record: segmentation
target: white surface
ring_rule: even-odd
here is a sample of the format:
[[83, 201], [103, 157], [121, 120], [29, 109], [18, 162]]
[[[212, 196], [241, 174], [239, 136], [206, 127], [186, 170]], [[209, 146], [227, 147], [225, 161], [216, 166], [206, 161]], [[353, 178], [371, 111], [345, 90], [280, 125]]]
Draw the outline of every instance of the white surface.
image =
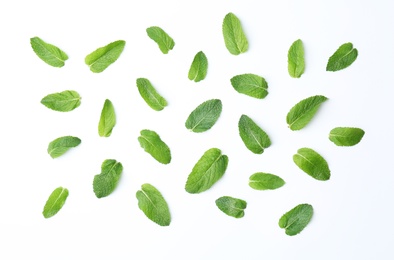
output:
[[[394, 259], [392, 248], [394, 180], [392, 161], [393, 134], [392, 113], [394, 43], [392, 1], [203, 1], [67, 1], [61, 4], [53, 1], [2, 1], [0, 5], [0, 22], [2, 26], [0, 85], [2, 89], [0, 138], [2, 157], [0, 200], [2, 209], [0, 225], [1, 259], [362, 259]], [[230, 157], [226, 175], [209, 191], [196, 195], [189, 194], [183, 189], [187, 176], [204, 151], [216, 146]], [[172, 225], [163, 228], [150, 221], [138, 208], [135, 193], [143, 183], [151, 183], [159, 189], [170, 205]], [[210, 131], [200, 134], [191, 133], [183, 126], [188, 114], [200, 103], [211, 98], [220, 98], [223, 102], [223, 112], [218, 122]], [[320, 93], [329, 98], [313, 120], [305, 129], [294, 133], [287, 128], [285, 117], [289, 109], [299, 100]], [[332, 178], [326, 182], [316, 181], [298, 169], [291, 157], [301, 147], [311, 147], [323, 155], [331, 166]], [[255, 155], [246, 149], [238, 135], [237, 123], [241, 114], [248, 114], [270, 135], [273, 144], [261, 155]], [[109, 197], [97, 199], [92, 190], [93, 176], [99, 173], [102, 160], [110, 158], [123, 162], [124, 172], [118, 187]], [[240, 18], [250, 44], [249, 52], [234, 57], [225, 49], [221, 29], [222, 20], [229, 11]], [[117, 39], [126, 40], [125, 50], [117, 61], [101, 74], [93, 74], [84, 63], [84, 57], [93, 50]], [[300, 203], [311, 203], [316, 211], [313, 219], [303, 232], [293, 237], [287, 237], [277, 223], [281, 215]], [[269, 85], [269, 95], [262, 101], [236, 93], [229, 82], [230, 77], [243, 73], [254, 73], [265, 77]], [[141, 149], [137, 140], [140, 129], [156, 130], [171, 149], [173, 160], [169, 165], [161, 165]], [[49, 67], [35, 55], [30, 46], [29, 38], [38, 36], [64, 50], [70, 57], [62, 69]], [[40, 104], [41, 98], [50, 93], [59, 92], [68, 89], [77, 90], [82, 96], [82, 105], [71, 113], [53, 112]], [[328, 58], [341, 44], [350, 41], [359, 51], [359, 58], [347, 69], [333, 73], [324, 71]], [[354, 126], [363, 128], [367, 132], [359, 145], [347, 148], [337, 147], [327, 139], [329, 131], [335, 126]], [[304, 41], [306, 56], [306, 72], [300, 79], [291, 79], [287, 72], [287, 52], [292, 42], [300, 37]], [[146, 77], [169, 102], [169, 106], [159, 113], [150, 109], [139, 95], [135, 83], [137, 77]], [[256, 191], [248, 187], [248, 177], [258, 171], [275, 173], [285, 179], [287, 185], [275, 191]], [[112, 100], [116, 110], [118, 122], [110, 138], [99, 138], [96, 127], [105, 98]], [[223, 194], [245, 199], [248, 203], [244, 219], [234, 219], [225, 215], [216, 208], [214, 201]], [[62, 210], [54, 218], [44, 219], [41, 213], [49, 194], [58, 186], [68, 187], [70, 194]], [[46, 151], [49, 141], [64, 135], [73, 135], [82, 138], [82, 144], [58, 159], [52, 160]], [[163, 55], [154, 42], [147, 37], [145, 29], [154, 25], [160, 26], [174, 38], [176, 46], [168, 55]], [[202, 49], [209, 59], [208, 77], [200, 83], [189, 82], [187, 75], [193, 57]]]

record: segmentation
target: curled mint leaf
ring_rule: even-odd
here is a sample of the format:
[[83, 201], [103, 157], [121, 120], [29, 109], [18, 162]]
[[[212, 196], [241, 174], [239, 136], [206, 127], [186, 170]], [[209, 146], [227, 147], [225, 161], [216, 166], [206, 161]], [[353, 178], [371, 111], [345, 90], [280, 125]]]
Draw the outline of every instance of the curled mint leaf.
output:
[[249, 177], [249, 186], [254, 189], [257, 190], [272, 190], [277, 189], [281, 187], [285, 184], [284, 180], [278, 176], [273, 174], [259, 172], [254, 174]]
[[145, 130], [147, 129], [140, 131], [140, 135], [138, 138], [141, 147], [155, 159], [159, 162], [163, 164], [169, 164], [171, 161], [171, 154], [170, 149], [165, 142], [161, 140], [160, 136], [155, 132], [151, 130]]
[[228, 13], [223, 20], [222, 29], [225, 45], [229, 52], [234, 55], [238, 55], [247, 51], [248, 49], [248, 41], [242, 28], [241, 23], [237, 16], [232, 13]]
[[70, 90], [67, 90], [62, 92], [50, 94], [44, 97], [41, 101], [42, 104], [51, 109], [57, 111], [63, 112], [67, 112], [71, 111], [80, 106], [81, 102], [81, 98], [78, 92]]
[[62, 67], [65, 65], [65, 61], [68, 59], [68, 55], [63, 51], [57, 47], [51, 44], [47, 43], [38, 37], [34, 37], [30, 39], [31, 46], [33, 50], [39, 58], [49, 65], [53, 66], [54, 67]]
[[359, 143], [363, 137], [365, 133], [363, 129], [352, 127], [337, 127], [333, 129], [332, 129], [329, 134], [329, 140], [331, 141], [338, 146], [353, 146]]
[[148, 79], [144, 78], [138, 78], [136, 81], [137, 87], [139, 92], [141, 96], [149, 106], [153, 109], [157, 111], [161, 111], [162, 110], [167, 106], [167, 102], [156, 90], [152, 85]]
[[311, 219], [313, 215], [313, 208], [311, 205], [307, 204], [300, 204], [295, 207], [286, 213], [280, 218], [279, 222], [279, 226], [280, 228], [285, 229], [285, 233], [290, 236], [293, 236], [298, 234], [307, 226]]
[[118, 41], [113, 42], [103, 47], [101, 47], [97, 49], [88, 55], [87, 55], [85, 59], [85, 63], [89, 66], [91, 71], [95, 73], [99, 73], [103, 71], [110, 65], [116, 61], [122, 53], [125, 46], [126, 42], [122, 40], [118, 40]]
[[56, 139], [49, 143], [47, 151], [49, 155], [53, 158], [57, 158], [65, 153], [71, 148], [78, 146], [81, 142], [81, 141], [78, 137], [68, 136], [64, 136]]
[[246, 115], [242, 115], [238, 123], [239, 132], [240, 136], [244, 143], [247, 148], [251, 151], [256, 154], [262, 154], [265, 148], [268, 148], [271, 144], [270, 138], [251, 118]]
[[201, 104], [195, 109], [194, 109], [188, 117], [185, 123], [186, 128], [194, 132], [198, 133], [206, 131], [210, 129], [216, 122], [220, 116], [222, 109], [222, 104], [221, 100], [217, 99], [212, 99], [206, 101]]
[[172, 50], [175, 45], [175, 43], [173, 39], [161, 28], [156, 26], [154, 26], [147, 28], [146, 31], [149, 37], [150, 38], [157, 43], [159, 48], [163, 54], [167, 54], [170, 50]]
[[312, 96], [302, 100], [292, 107], [288, 113], [286, 119], [288, 125], [291, 130], [299, 130], [305, 127], [312, 119], [318, 110], [321, 104], [327, 100], [326, 96], [319, 95], [315, 95], [317, 96]]
[[62, 187], [58, 187], [51, 193], [45, 205], [42, 213], [45, 218], [49, 218], [57, 214], [63, 206], [69, 194], [69, 193], [68, 189]]
[[97, 198], [101, 198], [110, 195], [116, 188], [122, 173], [123, 167], [121, 163], [115, 160], [111, 159], [107, 159], [102, 163], [101, 168], [101, 173], [94, 176], [93, 185], [93, 190]]
[[303, 42], [299, 39], [292, 44], [288, 52], [288, 71], [290, 76], [294, 78], [300, 78], [302, 74], [303, 74], [305, 69], [304, 50]]
[[241, 218], [245, 215], [244, 210], [245, 210], [247, 206], [247, 202], [241, 199], [235, 198], [228, 196], [224, 196], [219, 198], [218, 198], [215, 202], [218, 208], [227, 215], [236, 218]]
[[109, 137], [111, 134], [114, 127], [116, 123], [116, 116], [114, 108], [112, 103], [110, 100], [106, 99], [103, 106], [99, 122], [98, 128], [98, 132], [100, 137]]
[[293, 160], [296, 165], [302, 170], [309, 175], [317, 180], [325, 181], [330, 179], [330, 170], [328, 165], [325, 159], [319, 154], [315, 151], [309, 148], [300, 148], [297, 152], [297, 154], [293, 155]]
[[250, 74], [243, 74], [235, 76], [230, 80], [233, 87], [237, 92], [259, 99], [261, 99], [265, 98], [268, 94], [268, 85], [264, 78], [260, 76], [253, 74], [248, 73]]
[[207, 150], [195, 165], [189, 175], [185, 186], [185, 190], [190, 193], [200, 193], [207, 190], [213, 186], [224, 174], [226, 170], [228, 163], [228, 157], [222, 154], [220, 149], [216, 148], [212, 148]]
[[192, 62], [190, 69], [189, 68], [188, 78], [193, 81], [198, 82], [206, 78], [208, 66], [208, 61], [206, 55], [201, 51], [195, 55], [195, 56]]
[[338, 71], [346, 68], [350, 66], [356, 59], [358, 55], [358, 50], [355, 48], [353, 48], [353, 44], [349, 42], [350, 43], [345, 43], [341, 45], [329, 59], [326, 67], [326, 71]]
[[136, 195], [138, 202], [139, 207], [150, 220], [156, 223], [161, 226], [169, 226], [171, 222], [171, 216], [168, 205], [166, 201], [160, 192], [160, 191], [150, 184], [146, 184], [141, 185], [141, 190], [137, 191]]

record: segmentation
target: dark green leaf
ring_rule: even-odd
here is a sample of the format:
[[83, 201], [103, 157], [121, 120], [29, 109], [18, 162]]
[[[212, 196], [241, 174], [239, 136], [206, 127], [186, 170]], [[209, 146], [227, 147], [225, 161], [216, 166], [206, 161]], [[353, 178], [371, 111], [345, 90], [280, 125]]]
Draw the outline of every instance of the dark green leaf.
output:
[[303, 42], [299, 39], [292, 44], [288, 52], [288, 71], [291, 77], [296, 78], [300, 78], [303, 73], [305, 69], [304, 53], [304, 49]]
[[248, 49], [248, 41], [243, 30], [239, 19], [232, 13], [228, 13], [225, 17], [223, 21], [222, 27], [222, 31], [226, 47], [230, 53], [234, 55], [238, 55], [247, 51]]
[[285, 183], [283, 179], [278, 176], [269, 173], [265, 173], [259, 172], [250, 176], [249, 181], [249, 186], [254, 189], [259, 190], [273, 190], [282, 187]]
[[206, 55], [201, 51], [200, 50], [195, 56], [189, 70], [188, 77], [191, 80], [198, 82], [206, 78], [208, 66], [208, 61]]
[[359, 143], [363, 137], [365, 133], [362, 129], [358, 128], [350, 127], [337, 127], [333, 129], [332, 129], [329, 134], [329, 140], [330, 140], [338, 146], [353, 146]]
[[339, 47], [333, 55], [329, 58], [326, 69], [328, 71], [338, 71], [346, 68], [350, 66], [356, 59], [358, 55], [358, 51], [355, 47], [354, 49], [352, 43], [345, 43]]
[[239, 75], [235, 76], [230, 80], [233, 87], [237, 92], [259, 99], [261, 99], [265, 98], [268, 94], [268, 85], [264, 78], [260, 76], [253, 74], [241, 74], [243, 75]]
[[136, 82], [140, 95], [151, 108], [157, 111], [159, 111], [163, 110], [166, 105], [167, 107], [167, 101], [157, 92], [148, 79], [144, 78], [138, 78]]
[[30, 39], [31, 46], [38, 57], [45, 62], [50, 65], [54, 67], [63, 67], [65, 64], [65, 62], [68, 58], [67, 54], [61, 50], [57, 47], [51, 44], [48, 44], [38, 37], [34, 37]]
[[53, 158], [56, 158], [62, 155], [70, 149], [70, 148], [78, 146], [81, 142], [81, 141], [78, 137], [68, 136], [63, 136], [65, 137], [60, 137], [56, 139], [49, 143], [47, 151], [49, 155]]
[[71, 111], [80, 106], [81, 102], [81, 98], [79, 94], [75, 91], [69, 90], [67, 90], [62, 92], [50, 94], [44, 97], [41, 101], [42, 104], [51, 109], [56, 111], [65, 112]]
[[217, 99], [213, 99], [204, 102], [198, 106], [195, 110], [193, 110], [187, 119], [185, 123], [186, 128], [192, 131], [197, 133], [206, 131], [210, 129], [214, 125], [218, 119], [221, 113], [222, 109], [222, 104], [221, 100]]
[[148, 36], [158, 44], [159, 48], [163, 54], [167, 54], [170, 50], [172, 50], [175, 44], [174, 40], [162, 29], [160, 27], [154, 26], [146, 29]]
[[171, 153], [169, 148], [166, 143], [162, 141], [160, 137], [156, 132], [149, 130], [143, 130], [139, 133], [142, 135], [138, 137], [138, 140], [142, 148], [148, 153], [155, 159], [159, 162], [163, 164], [169, 164], [171, 161]]
[[218, 198], [215, 202], [218, 208], [223, 212], [229, 216], [231, 216], [235, 218], [241, 218], [245, 215], [244, 210], [245, 210], [247, 206], [247, 202], [241, 199], [239, 199], [227, 196], [223, 196], [223, 197]]
[[105, 70], [106, 68], [117, 60], [121, 54], [125, 46], [125, 41], [121, 40], [120, 40], [113, 42], [103, 47], [101, 47], [97, 49], [88, 55], [87, 55], [85, 59], [85, 63], [89, 66], [91, 71], [95, 73], [99, 73]]
[[45, 218], [49, 218], [57, 214], [63, 206], [67, 198], [69, 193], [67, 189], [62, 187], [58, 187], [52, 192], [47, 201], [45, 205], [42, 213]]
[[330, 179], [330, 170], [328, 165], [325, 159], [319, 154], [315, 151], [309, 148], [302, 148], [297, 151], [297, 154], [293, 155], [293, 160], [298, 167], [306, 173], [315, 179], [324, 181]]
[[240, 136], [244, 143], [247, 148], [254, 153], [258, 154], [262, 154], [265, 148], [268, 148], [271, 144], [270, 138], [251, 118], [246, 115], [242, 115], [240, 119], [238, 124], [239, 132]]
[[109, 137], [111, 134], [114, 127], [116, 123], [116, 116], [114, 108], [112, 103], [110, 100], [106, 99], [102, 110], [99, 122], [98, 129], [99, 136], [104, 137]]
[[111, 194], [116, 188], [122, 173], [123, 167], [121, 163], [116, 161], [112, 159], [107, 159], [102, 163], [101, 168], [101, 173], [94, 176], [93, 185], [93, 189], [95, 194], [97, 198], [105, 197]]
[[313, 208], [311, 205], [307, 204], [300, 204], [282, 216], [279, 221], [279, 227], [285, 229], [285, 233], [290, 236], [293, 236], [298, 234], [307, 226], [311, 219], [313, 215]]

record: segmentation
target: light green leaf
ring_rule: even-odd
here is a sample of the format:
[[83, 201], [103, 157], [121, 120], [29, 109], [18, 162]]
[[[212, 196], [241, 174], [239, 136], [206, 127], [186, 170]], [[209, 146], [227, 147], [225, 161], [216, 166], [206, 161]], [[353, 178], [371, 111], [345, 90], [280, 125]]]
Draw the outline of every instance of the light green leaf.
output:
[[54, 67], [63, 67], [65, 64], [65, 62], [68, 58], [67, 54], [57, 47], [51, 44], [48, 44], [38, 37], [34, 37], [30, 39], [31, 47], [38, 57], [46, 63]]
[[78, 137], [68, 136], [64, 136], [56, 139], [49, 143], [47, 151], [48, 153], [52, 158], [56, 158], [62, 155], [66, 152], [71, 148], [78, 146], [81, 142], [81, 141]]
[[169, 226], [171, 221], [171, 216], [168, 205], [166, 201], [163, 197], [159, 190], [150, 184], [143, 184], [140, 190], [137, 191], [136, 196], [138, 200], [138, 205], [139, 207], [149, 219], [161, 226]]
[[251, 118], [246, 115], [242, 115], [238, 123], [239, 132], [240, 136], [244, 143], [247, 148], [251, 151], [256, 154], [262, 154], [265, 148], [268, 148], [271, 144], [270, 138]]
[[93, 190], [97, 198], [105, 197], [109, 195], [114, 191], [117, 186], [123, 170], [123, 165], [115, 160], [111, 159], [107, 159], [102, 163], [101, 168], [101, 173], [94, 176], [93, 185]]
[[218, 208], [223, 212], [229, 216], [231, 216], [235, 218], [241, 218], [245, 215], [244, 210], [245, 210], [247, 206], [247, 202], [241, 199], [235, 198], [228, 196], [224, 196], [219, 198], [215, 201], [215, 202]]
[[110, 100], [106, 99], [102, 110], [99, 122], [98, 129], [99, 136], [104, 137], [109, 137], [111, 134], [114, 127], [116, 123], [116, 116], [114, 108], [112, 103]]
[[42, 104], [51, 109], [56, 111], [65, 112], [71, 111], [80, 106], [81, 102], [81, 98], [79, 94], [75, 91], [69, 90], [67, 90], [62, 92], [50, 94], [44, 97], [41, 101]]
[[242, 28], [241, 23], [237, 16], [232, 13], [228, 13], [223, 20], [222, 29], [225, 45], [229, 52], [234, 55], [238, 55], [247, 51], [248, 49], [248, 41]]
[[189, 68], [188, 78], [193, 81], [198, 82], [206, 78], [208, 66], [208, 61], [206, 55], [201, 51], [195, 55], [195, 56], [191, 65], [190, 70]]
[[166, 105], [167, 107], [167, 101], [157, 92], [148, 79], [144, 78], [137, 78], [136, 82], [140, 95], [151, 108], [157, 111], [159, 111], [163, 110]]
[[259, 99], [261, 99], [265, 98], [268, 94], [268, 85], [264, 78], [260, 76], [253, 74], [243, 74], [235, 76], [230, 80], [233, 87], [237, 92]]
[[42, 213], [45, 218], [49, 218], [57, 214], [63, 206], [69, 194], [68, 190], [67, 189], [62, 187], [58, 187], [51, 193], [45, 205]]
[[113, 42], [103, 47], [101, 47], [97, 49], [88, 55], [87, 55], [85, 59], [85, 63], [89, 66], [91, 71], [95, 73], [99, 73], [105, 70], [106, 68], [117, 60], [121, 54], [125, 46], [126, 42], [122, 40], [118, 40], [118, 41]]
[[288, 125], [291, 130], [299, 130], [305, 127], [312, 119], [318, 110], [320, 106], [323, 102], [327, 100], [326, 96], [316, 95], [302, 100], [292, 107], [290, 111], [288, 112], [286, 120]]
[[303, 42], [299, 39], [292, 44], [288, 52], [288, 71], [291, 77], [296, 78], [300, 78], [303, 73], [305, 69], [304, 53], [304, 49]]
[[209, 130], [215, 124], [219, 117], [221, 113], [222, 109], [222, 104], [221, 100], [217, 99], [212, 99], [204, 102], [191, 112], [185, 123], [185, 127], [190, 130], [197, 133], [203, 132]]
[[195, 165], [192, 170], [188, 177], [185, 187], [186, 191], [193, 194], [196, 193], [200, 193], [207, 190], [213, 186], [224, 174], [226, 170], [228, 163], [228, 157], [221, 154], [221, 150], [216, 148], [208, 149]]
[[332, 129], [329, 134], [329, 140], [336, 144], [338, 146], [353, 146], [359, 143], [363, 137], [365, 133], [363, 129], [351, 127], [337, 127], [333, 129]]
[[162, 29], [161, 28], [156, 26], [153, 26], [146, 29], [148, 36], [157, 43], [159, 48], [163, 54], [167, 54], [170, 50], [172, 50], [175, 45], [175, 43], [173, 39]]
[[285, 184], [285, 181], [281, 178], [280, 177], [273, 174], [267, 173], [257, 172], [259, 173], [252, 174], [249, 178], [249, 186], [254, 189], [259, 190], [272, 190], [277, 189], [281, 187]]
[[307, 204], [300, 204], [295, 207], [286, 213], [280, 218], [279, 223], [279, 227], [285, 229], [285, 233], [290, 236], [293, 236], [298, 234], [307, 226], [311, 219], [313, 215], [313, 208], [311, 205]]
[[358, 55], [358, 51], [355, 47], [354, 49], [352, 43], [345, 43], [340, 46], [336, 51], [329, 59], [326, 67], [326, 71], [338, 71], [346, 68], [350, 66], [356, 59]]
[[293, 160], [298, 167], [306, 173], [317, 180], [325, 181], [330, 179], [330, 170], [328, 165], [325, 159], [319, 154], [315, 151], [309, 148], [302, 148], [297, 151], [297, 154], [293, 155]]
[[143, 130], [140, 132], [141, 136], [137, 137], [141, 147], [155, 159], [159, 162], [163, 164], [169, 164], [171, 161], [171, 153], [169, 148], [166, 143], [162, 141], [160, 137], [156, 132], [149, 130]]

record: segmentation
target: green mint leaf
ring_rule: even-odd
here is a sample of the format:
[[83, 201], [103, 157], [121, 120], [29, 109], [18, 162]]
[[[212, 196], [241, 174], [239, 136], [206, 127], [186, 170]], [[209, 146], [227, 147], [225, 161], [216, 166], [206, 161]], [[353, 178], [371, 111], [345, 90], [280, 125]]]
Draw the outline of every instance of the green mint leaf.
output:
[[221, 150], [217, 148], [212, 148], [207, 150], [195, 165], [192, 170], [188, 177], [185, 187], [186, 191], [193, 194], [202, 192], [207, 190], [213, 186], [224, 174], [226, 170], [228, 163], [228, 158], [226, 155], [222, 155]]
[[193, 81], [198, 82], [206, 78], [208, 66], [208, 61], [206, 55], [201, 51], [195, 55], [195, 56], [192, 62], [190, 69], [189, 68], [188, 78]]
[[137, 87], [139, 92], [141, 96], [149, 106], [153, 109], [157, 111], [159, 111], [163, 110], [166, 105], [167, 107], [167, 101], [157, 92], [148, 79], [144, 78], [138, 78], [136, 81]]
[[290, 111], [288, 112], [286, 120], [288, 125], [291, 130], [299, 130], [305, 127], [312, 119], [318, 110], [320, 106], [323, 102], [327, 100], [326, 96], [316, 95], [302, 100], [292, 107]]
[[297, 151], [297, 154], [293, 155], [293, 160], [296, 165], [302, 170], [309, 175], [317, 180], [325, 181], [330, 179], [330, 170], [328, 165], [325, 159], [319, 154], [315, 151], [309, 148], [302, 148]]
[[102, 110], [99, 122], [98, 128], [98, 132], [100, 137], [109, 137], [111, 134], [114, 127], [116, 123], [116, 116], [114, 108], [112, 103], [110, 100], [106, 99], [103, 107]]
[[172, 50], [175, 45], [175, 43], [173, 39], [162, 29], [161, 28], [156, 26], [153, 26], [148, 28], [147, 27], [146, 31], [148, 35], [151, 39], [157, 43], [159, 48], [163, 54], [167, 54], [170, 50]]
[[63, 67], [65, 64], [65, 62], [68, 58], [67, 54], [57, 47], [51, 44], [48, 44], [38, 37], [34, 37], [30, 39], [31, 47], [38, 57], [46, 63], [54, 67]]
[[365, 133], [363, 129], [351, 127], [337, 127], [333, 129], [332, 129], [329, 134], [329, 140], [331, 141], [338, 146], [353, 146], [359, 143], [363, 137]]
[[51, 109], [56, 111], [65, 112], [71, 111], [80, 106], [81, 102], [81, 98], [79, 94], [75, 91], [69, 90], [67, 90], [62, 92], [50, 94], [44, 97], [41, 101], [42, 104]]
[[87, 55], [85, 59], [85, 63], [89, 66], [91, 71], [95, 73], [99, 73], [105, 70], [106, 68], [117, 60], [121, 54], [125, 46], [126, 42], [122, 40], [118, 40], [118, 41], [113, 42], [103, 47], [101, 47], [97, 49], [88, 55]]
[[102, 163], [101, 168], [101, 173], [94, 176], [93, 185], [93, 190], [97, 198], [105, 197], [111, 194], [116, 188], [122, 173], [123, 167], [121, 163], [115, 160], [111, 159], [107, 159]]
[[138, 202], [139, 207], [149, 219], [161, 226], [169, 226], [171, 221], [171, 216], [168, 205], [166, 201], [163, 197], [159, 190], [150, 184], [145, 184], [141, 185], [141, 190], [137, 191], [136, 195]]
[[277, 189], [281, 187], [285, 184], [285, 181], [281, 178], [280, 177], [273, 174], [267, 173], [258, 172], [253, 174], [249, 177], [249, 186], [254, 189], [257, 190], [272, 190]]
[[165, 142], [162, 141], [160, 137], [156, 132], [149, 130], [142, 130], [138, 139], [139, 142], [141, 147], [155, 159], [159, 162], [163, 164], [169, 164], [171, 161], [171, 154], [170, 149]]
[[45, 205], [42, 213], [45, 218], [49, 218], [57, 214], [63, 206], [69, 194], [69, 192], [66, 188], [60, 187], [58, 187], [51, 193]]
[[65, 153], [71, 148], [78, 146], [81, 142], [81, 141], [78, 137], [68, 136], [64, 136], [56, 139], [49, 143], [47, 151], [49, 155], [53, 158], [57, 158]]
[[246, 37], [242, 28], [241, 23], [237, 16], [232, 13], [228, 13], [225, 17], [223, 21], [222, 27], [222, 31], [226, 47], [230, 53], [234, 55], [238, 55], [247, 51], [248, 49], [248, 41]]
[[247, 202], [241, 199], [235, 198], [228, 196], [224, 196], [219, 198], [215, 201], [215, 202], [218, 208], [223, 212], [229, 216], [231, 216], [235, 218], [241, 218], [245, 215], [244, 210], [245, 210], [247, 206]]
[[268, 85], [264, 78], [260, 76], [253, 74], [241, 74], [243, 75], [239, 75], [235, 76], [230, 80], [233, 87], [237, 92], [259, 99], [261, 99], [265, 98], [268, 94]]
[[279, 223], [279, 227], [285, 229], [285, 233], [290, 236], [293, 236], [298, 234], [307, 226], [311, 219], [313, 215], [313, 208], [311, 205], [307, 204], [300, 204], [295, 207], [286, 213], [280, 218]]
[[290, 76], [294, 78], [300, 78], [303, 73], [305, 69], [304, 50], [303, 42], [299, 39], [292, 44], [288, 52], [288, 71]]
[[195, 109], [194, 109], [188, 117], [185, 123], [185, 127], [193, 132], [198, 133], [206, 131], [210, 129], [215, 124], [219, 117], [222, 111], [222, 104], [221, 100], [217, 99], [212, 99], [206, 101], [201, 104]]
[[268, 148], [271, 144], [270, 138], [251, 118], [246, 115], [242, 115], [239, 120], [238, 125], [239, 130], [239, 134], [246, 147], [251, 151], [256, 154], [262, 154], [265, 148]]
[[326, 67], [326, 71], [338, 71], [346, 68], [350, 66], [356, 59], [358, 55], [358, 51], [355, 47], [354, 49], [352, 43], [345, 43], [340, 46], [336, 51], [329, 59]]

